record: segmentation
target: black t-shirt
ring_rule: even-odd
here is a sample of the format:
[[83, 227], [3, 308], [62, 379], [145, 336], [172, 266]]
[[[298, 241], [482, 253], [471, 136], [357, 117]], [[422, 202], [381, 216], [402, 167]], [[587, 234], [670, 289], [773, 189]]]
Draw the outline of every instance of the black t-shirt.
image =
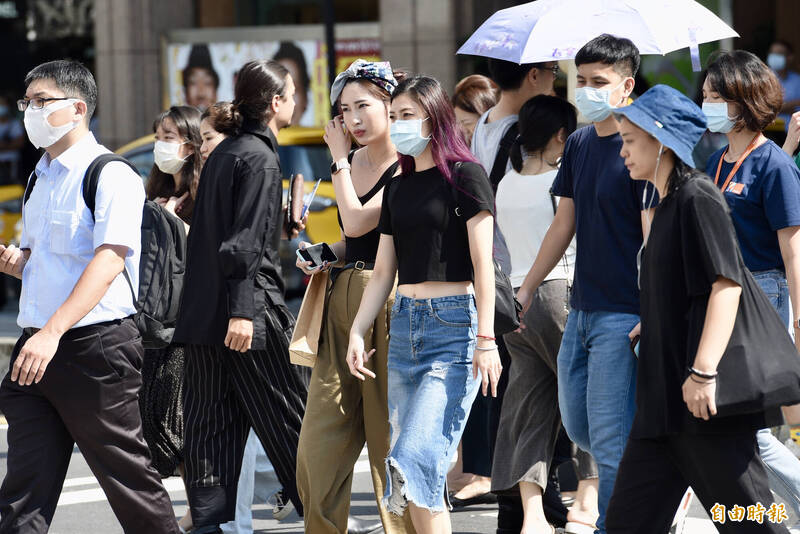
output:
[[485, 209], [494, 214], [494, 196], [486, 173], [479, 164], [466, 162], [461, 165], [458, 176], [452, 175], [458, 187], [458, 204], [461, 216], [455, 216], [452, 186], [436, 167], [409, 175], [402, 175], [392, 180], [385, 186], [380, 221], [378, 227], [380, 233], [393, 236], [398, 263], [399, 284], [411, 284], [429, 281], [473, 281], [473, 272], [465, 222]]
[[[359, 261], [370, 262], [374, 262], [376, 257], [380, 235], [377, 227], [362, 235], [357, 237], [345, 236], [345, 262], [349, 264]], [[395, 162], [383, 173], [372, 189], [358, 199], [362, 205], [370, 201], [394, 176], [400, 162]], [[339, 226], [343, 229], [343, 225], [341, 217], [337, 209], [337, 215]]]
[[[742, 346], [760, 346], [782, 351], [792, 343], [778, 316], [744, 264], [726, 202], [712, 182], [703, 176], [691, 179], [661, 201], [654, 218], [648, 242], [642, 258], [641, 281], [641, 313], [642, 329], [636, 393], [637, 410], [631, 434], [635, 438], [649, 438], [682, 432], [698, 434], [736, 433], [780, 424], [779, 410], [727, 417], [712, 417], [708, 422], [696, 418], [689, 412], [682, 396], [682, 385], [688, 375], [687, 367], [693, 364], [703, 329], [711, 287], [719, 275], [740, 284], [743, 289], [735, 325], [724, 360], [731, 351]], [[756, 329], [753, 322], [756, 314], [761, 316]], [[720, 376], [717, 387], [725, 386]]]

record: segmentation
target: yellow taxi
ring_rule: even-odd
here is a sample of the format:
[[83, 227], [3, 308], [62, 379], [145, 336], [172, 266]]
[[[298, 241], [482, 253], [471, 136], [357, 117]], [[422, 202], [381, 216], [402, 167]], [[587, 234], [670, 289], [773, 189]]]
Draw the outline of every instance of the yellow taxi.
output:
[[[323, 179], [310, 205], [307, 225], [303, 234], [290, 242], [282, 242], [280, 252], [283, 276], [286, 283], [287, 299], [302, 297], [306, 280], [305, 275], [294, 266], [296, 258], [295, 254], [299, 241], [304, 240], [313, 243], [323, 242], [332, 243], [340, 239], [334, 190], [330, 175], [331, 156], [323, 138], [324, 130], [320, 128], [291, 127], [280, 130], [278, 137], [279, 147], [278, 151], [284, 176], [283, 184], [284, 202], [286, 201], [290, 177], [299, 173], [304, 177], [306, 195], [312, 191], [317, 179]], [[134, 164], [145, 180], [154, 164], [153, 155], [154, 138], [152, 134], [138, 139], [119, 148], [116, 152]]]
[[21, 216], [22, 200], [25, 188], [23, 185], [16, 184], [0, 185], [0, 242], [5, 245], [12, 243], [18, 244], [21, 233]]

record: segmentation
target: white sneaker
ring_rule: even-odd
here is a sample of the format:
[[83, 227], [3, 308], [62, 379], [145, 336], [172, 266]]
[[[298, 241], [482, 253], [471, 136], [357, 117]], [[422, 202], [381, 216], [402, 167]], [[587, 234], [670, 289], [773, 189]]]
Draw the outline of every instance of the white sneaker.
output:
[[273, 518], [278, 521], [282, 521], [288, 517], [295, 508], [293, 504], [286, 495], [283, 490], [279, 490], [274, 496], [275, 503], [274, 503], [272, 512]]
[[672, 534], [683, 534], [684, 532], [685, 523], [694, 494], [691, 487], [686, 490], [686, 491], [681, 501], [681, 503], [673, 519], [669, 533]]

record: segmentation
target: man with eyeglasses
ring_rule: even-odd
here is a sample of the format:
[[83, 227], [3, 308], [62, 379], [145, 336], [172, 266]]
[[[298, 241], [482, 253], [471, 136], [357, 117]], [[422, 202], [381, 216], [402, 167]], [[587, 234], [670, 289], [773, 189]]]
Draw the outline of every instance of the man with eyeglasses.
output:
[[0, 409], [9, 422], [7, 472], [0, 489], [0, 533], [46, 533], [50, 527], [75, 443], [79, 447], [126, 533], [179, 533], [168, 495], [151, 463], [143, 437], [138, 401], [143, 350], [138, 330], [130, 317], [136, 312], [130, 287], [138, 287], [138, 268], [141, 244], [140, 230], [145, 194], [140, 176], [122, 162], [110, 162], [100, 172], [93, 213], [89, 211], [82, 194], [82, 181], [90, 163], [109, 150], [99, 145], [87, 127], [98, 98], [94, 77], [82, 64], [71, 61], [52, 61], [34, 68], [26, 77], [26, 96], [18, 102], [30, 142], [45, 151], [28, 183], [20, 247], [0, 245], [0, 271], [23, 280], [18, 323], [24, 330], [13, 351], [10, 370], [0, 384]]

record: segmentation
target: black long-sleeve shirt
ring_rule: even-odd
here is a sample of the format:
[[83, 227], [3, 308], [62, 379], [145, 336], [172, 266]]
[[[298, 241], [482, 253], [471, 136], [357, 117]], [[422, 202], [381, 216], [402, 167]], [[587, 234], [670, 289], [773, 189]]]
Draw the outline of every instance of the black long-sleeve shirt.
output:
[[284, 283], [281, 276], [278, 249], [282, 228], [282, 178], [275, 137], [271, 131], [261, 125], [244, 123], [241, 135], [223, 140], [210, 155], [202, 171], [188, 242], [187, 265], [179, 317], [174, 338], [176, 342], [212, 345], [223, 345], [229, 319], [235, 317], [251, 319], [254, 324], [253, 349], [265, 349], [266, 329], [266, 307], [283, 303]]

